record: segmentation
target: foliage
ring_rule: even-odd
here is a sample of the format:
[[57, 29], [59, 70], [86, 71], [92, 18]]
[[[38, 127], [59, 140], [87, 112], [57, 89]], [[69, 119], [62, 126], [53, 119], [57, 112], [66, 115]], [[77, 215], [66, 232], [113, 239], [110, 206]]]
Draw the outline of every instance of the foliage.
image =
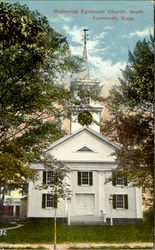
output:
[[154, 208], [152, 207], [150, 207], [150, 209], [144, 212], [144, 222], [148, 224], [154, 225]]
[[118, 112], [123, 108], [134, 110], [136, 108], [145, 110], [152, 111], [154, 98], [153, 94], [154, 88], [154, 81], [153, 83], [154, 75], [154, 47], [153, 38], [150, 34], [150, 40], [147, 42], [145, 38], [143, 41], [138, 41], [133, 52], [129, 51], [128, 63], [127, 64], [125, 70], [122, 70], [122, 78], [119, 78], [120, 82], [120, 86], [114, 86], [111, 91], [111, 105], [109, 104], [110, 109], [113, 113]]
[[0, 80], [0, 153], [1, 157], [0, 164], [0, 184], [1, 182], [0, 192], [1, 202], [0, 209], [3, 202], [5, 189], [10, 183], [17, 184], [22, 184], [29, 179], [33, 179], [35, 173], [29, 168], [29, 164], [32, 159], [39, 159], [40, 151], [50, 143], [65, 135], [61, 128], [60, 120], [66, 111], [65, 107], [66, 103], [70, 101], [71, 95], [61, 82], [63, 76], [68, 76], [78, 69], [78, 62], [77, 58], [72, 56], [66, 38], [50, 27], [46, 18], [36, 11], [31, 12], [26, 5], [22, 6], [19, 3], [11, 4], [1, 2], [0, 5], [0, 38]]
[[145, 190], [153, 191], [153, 177], [154, 173], [153, 162], [153, 91], [154, 66], [154, 48], [152, 35], [147, 42], [145, 38], [143, 41], [138, 41], [134, 50], [133, 53], [129, 51], [129, 60], [124, 71], [122, 71], [122, 76], [119, 86], [114, 86], [111, 91], [107, 100], [107, 105], [113, 118], [109, 121], [106, 121], [103, 127], [103, 132], [121, 145], [121, 149], [116, 152], [117, 159], [119, 160], [119, 170], [123, 170], [128, 175], [128, 179], [136, 185], [142, 186], [144, 191]]
[[[41, 16], [38, 12], [30, 12], [26, 6], [21, 7], [19, 4], [12, 5], [1, 3], [2, 12], [1, 17], [2, 23], [0, 31], [0, 36], [3, 38], [0, 44], [2, 61], [0, 70], [1, 74], [0, 98], [1, 110], [1, 135], [2, 141], [8, 139], [8, 136], [13, 137], [20, 133], [24, 128], [19, 126], [23, 124], [25, 131], [27, 127], [41, 125], [37, 122], [43, 119], [43, 115], [47, 117], [52, 115], [57, 118], [60, 114], [60, 112], [52, 103], [57, 102], [63, 104], [69, 97], [68, 91], [61, 85], [56, 84], [57, 77], [67, 71], [73, 69], [75, 65], [65, 38], [52, 29], [48, 24], [46, 18]], [[72, 68], [70, 64], [72, 61]]]
[[47, 151], [41, 155], [41, 160], [40, 158], [39, 163], [41, 163], [46, 171], [52, 171], [53, 173], [52, 180], [54, 180], [50, 183], [43, 183], [40, 185], [35, 186], [36, 189], [41, 189], [39, 190], [46, 189], [56, 197], [58, 203], [60, 199], [64, 199], [68, 198], [71, 194], [70, 186], [67, 182], [67, 180], [70, 170], [65, 164], [49, 155]]
[[[77, 226], [74, 225], [68, 226], [66, 224], [58, 222], [58, 233], [57, 237], [58, 243], [75, 243], [82, 242], [89, 243], [93, 242], [112, 243], [110, 242], [117, 243], [121, 243], [138, 242], [153, 242], [153, 227], [148, 224], [130, 225], [117, 225], [109, 226], [105, 225]], [[7, 233], [7, 237], [4, 238], [0, 237], [0, 242], [11, 243], [53, 243], [54, 227], [53, 228], [54, 221], [51, 219], [30, 219], [19, 224], [24, 224], [24, 226], [18, 229], [14, 230], [9, 230]]]
[[93, 119], [92, 115], [91, 114], [91, 113], [86, 110], [84, 111], [83, 111], [79, 114], [78, 118], [78, 122], [83, 126], [86, 125], [90, 125], [92, 123]]

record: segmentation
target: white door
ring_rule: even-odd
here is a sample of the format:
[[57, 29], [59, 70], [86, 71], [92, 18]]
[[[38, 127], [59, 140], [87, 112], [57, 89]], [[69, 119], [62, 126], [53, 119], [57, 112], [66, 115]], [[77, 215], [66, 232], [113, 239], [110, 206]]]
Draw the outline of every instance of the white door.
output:
[[94, 202], [95, 204], [94, 194], [77, 194], [76, 197], [76, 214], [79, 215], [94, 215], [94, 210], [95, 206]]

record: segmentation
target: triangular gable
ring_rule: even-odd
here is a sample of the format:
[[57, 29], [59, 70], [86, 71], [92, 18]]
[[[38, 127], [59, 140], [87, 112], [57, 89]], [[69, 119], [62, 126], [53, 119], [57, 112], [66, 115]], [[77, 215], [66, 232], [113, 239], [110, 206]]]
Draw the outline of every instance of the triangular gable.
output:
[[46, 149], [43, 151], [45, 152], [49, 151], [59, 145], [69, 140], [80, 133], [85, 130], [86, 131], [87, 131], [91, 134], [92, 134], [97, 137], [101, 140], [105, 142], [111, 146], [116, 149], [119, 149], [120, 147], [119, 145], [114, 142], [111, 141], [106, 137], [98, 133], [86, 126], [83, 127], [74, 133], [70, 135], [67, 135], [57, 141], [52, 144]]

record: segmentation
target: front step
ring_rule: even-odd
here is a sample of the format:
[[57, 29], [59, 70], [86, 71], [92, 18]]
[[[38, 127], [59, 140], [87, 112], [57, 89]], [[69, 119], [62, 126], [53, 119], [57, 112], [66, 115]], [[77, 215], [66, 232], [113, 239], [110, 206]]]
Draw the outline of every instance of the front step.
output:
[[104, 219], [103, 217], [91, 216], [73, 216], [70, 218], [71, 224], [72, 225], [105, 225], [106, 223], [105, 224]]

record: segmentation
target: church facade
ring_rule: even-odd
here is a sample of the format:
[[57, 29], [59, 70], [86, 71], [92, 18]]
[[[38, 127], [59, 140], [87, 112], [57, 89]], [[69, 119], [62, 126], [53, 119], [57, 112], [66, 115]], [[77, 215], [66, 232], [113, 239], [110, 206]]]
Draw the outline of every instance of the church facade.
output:
[[[142, 221], [142, 192], [141, 188], [132, 186], [124, 176], [117, 176], [110, 181], [106, 181], [112, 176], [112, 172], [117, 166], [117, 162], [115, 157], [113, 154], [120, 146], [100, 134], [100, 122], [103, 111], [103, 107], [99, 103], [89, 100], [90, 110], [78, 110], [76, 115], [72, 116], [70, 134], [52, 144], [45, 152], [50, 155], [66, 164], [66, 165], [70, 170], [68, 181], [72, 192], [71, 199], [60, 200], [57, 210], [57, 217], [60, 218], [67, 219], [69, 225], [74, 224], [122, 224], [137, 223]], [[41, 190], [35, 189], [35, 185], [40, 185], [44, 181], [47, 185], [52, 175], [51, 171], [47, 171], [42, 165], [32, 165], [37, 170], [39, 178], [35, 183], [31, 182], [29, 183], [28, 206], [28, 217], [33, 218], [49, 218], [54, 217], [54, 203], [53, 196], [46, 190]], [[90, 78], [88, 66], [86, 43], [86, 34], [87, 30], [84, 30], [84, 38], [83, 61], [82, 69], [76, 80], [71, 84], [84, 88], [94, 89], [100, 82]], [[89, 118], [90, 123], [86, 125], [81, 122], [82, 116], [86, 114]], [[97, 121], [94, 124], [93, 120]]]

